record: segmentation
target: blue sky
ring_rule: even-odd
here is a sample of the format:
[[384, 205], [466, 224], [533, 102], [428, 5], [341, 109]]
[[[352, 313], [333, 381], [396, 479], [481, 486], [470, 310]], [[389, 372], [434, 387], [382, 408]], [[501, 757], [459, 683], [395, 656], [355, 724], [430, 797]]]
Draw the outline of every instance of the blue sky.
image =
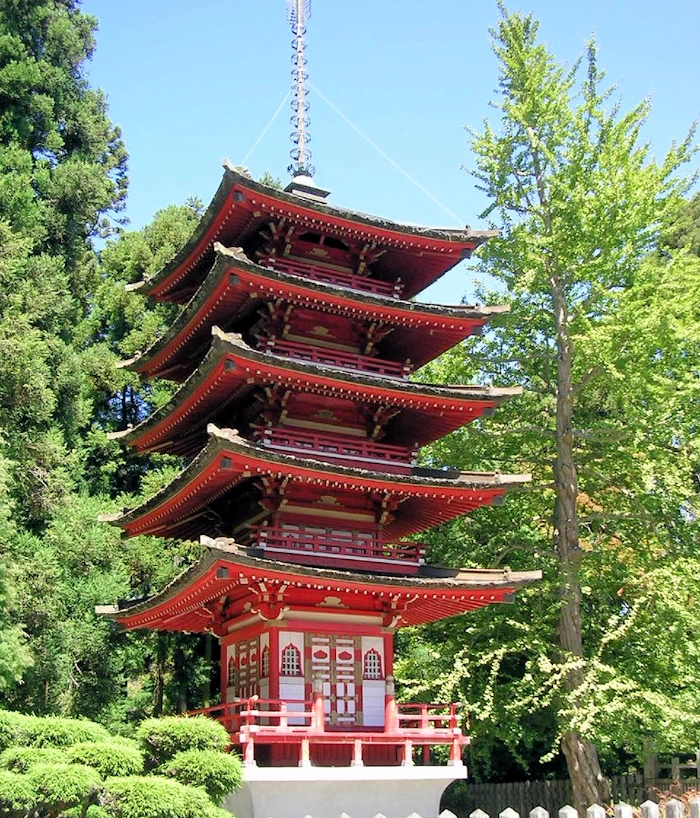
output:
[[[405, 222], [436, 226], [486, 226], [477, 219], [486, 202], [463, 167], [471, 164], [465, 125], [479, 127], [495, 94], [499, 66], [490, 49], [488, 29], [499, 19], [495, 1], [354, 0], [314, 0], [307, 38], [311, 82], [342, 113], [459, 219], [455, 219], [421, 191], [364, 140], [315, 93], [311, 91], [312, 145], [317, 183], [331, 189], [333, 203]], [[290, 84], [291, 34], [282, 0], [84, 0], [83, 9], [99, 18], [98, 47], [89, 69], [91, 83], [107, 91], [111, 119], [121, 125], [130, 155], [130, 190], [127, 212], [133, 228], [147, 224], [157, 210], [195, 195], [208, 203], [220, 180], [223, 157], [240, 164], [285, 96]], [[700, 3], [682, 0], [660, 3], [647, 0], [536, 0], [526, 3], [511, 1], [508, 8], [532, 12], [540, 22], [540, 34], [560, 62], [571, 64], [594, 32], [599, 46], [599, 61], [611, 83], [617, 83], [625, 109], [650, 96], [654, 107], [644, 135], [660, 158], [673, 140], [683, 138], [700, 112]], [[255, 177], [268, 170], [286, 182], [289, 159], [289, 101], [246, 163]], [[471, 273], [461, 267], [425, 293], [432, 300], [454, 304], [470, 289]]]

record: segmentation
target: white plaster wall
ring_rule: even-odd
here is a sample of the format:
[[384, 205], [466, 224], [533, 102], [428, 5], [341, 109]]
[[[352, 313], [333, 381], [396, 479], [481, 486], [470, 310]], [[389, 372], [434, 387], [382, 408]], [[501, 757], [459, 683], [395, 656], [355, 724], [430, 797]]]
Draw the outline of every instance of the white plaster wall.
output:
[[333, 768], [245, 768], [245, 786], [229, 796], [224, 806], [238, 818], [338, 818], [343, 812], [354, 818], [371, 818], [381, 812], [387, 818], [405, 818], [415, 812], [424, 818], [437, 818], [441, 796], [448, 784], [457, 779], [466, 777], [466, 768], [462, 766], [448, 767], [367, 767]]
[[363, 724], [366, 726], [384, 726], [385, 706], [385, 684], [384, 680], [363, 680], [362, 686], [363, 708]]
[[[385, 706], [385, 680], [362, 680], [363, 722], [364, 726], [384, 726]], [[375, 636], [363, 636], [361, 640], [362, 661], [364, 671], [364, 657], [367, 652], [372, 649], [376, 650], [380, 655], [382, 664], [382, 673], [386, 674], [384, 650], [384, 638]]]
[[[305, 700], [305, 680], [303, 676], [297, 677], [279, 676], [279, 682], [280, 700]], [[304, 634], [300, 632], [281, 631], [279, 637], [279, 649], [277, 657], [277, 668], [281, 670], [281, 661], [282, 651], [291, 643], [300, 651], [302, 674], [304, 670]], [[307, 725], [307, 720], [298, 718], [296, 719], [289, 717], [289, 725]], [[288, 709], [290, 713], [295, 710], [304, 710], [304, 705], [290, 703]]]

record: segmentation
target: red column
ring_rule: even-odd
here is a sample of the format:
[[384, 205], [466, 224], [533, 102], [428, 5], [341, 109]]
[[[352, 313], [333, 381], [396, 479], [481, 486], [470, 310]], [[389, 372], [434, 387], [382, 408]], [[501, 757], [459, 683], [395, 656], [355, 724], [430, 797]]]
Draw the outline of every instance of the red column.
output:
[[312, 729], [323, 732], [325, 728], [325, 719], [323, 693], [323, 681], [319, 678], [314, 678], [312, 684]]
[[220, 701], [222, 704], [226, 704], [226, 695], [228, 683], [228, 644], [220, 638], [219, 640], [220, 650]]
[[269, 632], [270, 671], [269, 684], [269, 697], [272, 699], [280, 699], [279, 675], [280, 667], [279, 644], [279, 629], [275, 627], [270, 627]]
[[393, 674], [393, 632], [384, 633], [383, 640], [384, 638], [384, 675], [387, 677]]
[[398, 712], [395, 695], [395, 689], [393, 676], [389, 675], [386, 679], [385, 684], [385, 709], [384, 732], [391, 733], [396, 732], [399, 728]]

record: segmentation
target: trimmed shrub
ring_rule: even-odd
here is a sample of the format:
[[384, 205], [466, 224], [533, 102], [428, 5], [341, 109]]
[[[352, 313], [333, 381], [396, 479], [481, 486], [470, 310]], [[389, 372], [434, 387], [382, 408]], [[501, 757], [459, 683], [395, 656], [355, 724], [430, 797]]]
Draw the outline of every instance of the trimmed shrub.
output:
[[204, 788], [214, 803], [220, 804], [229, 793], [240, 787], [243, 781], [242, 766], [237, 756], [210, 750], [188, 750], [179, 753], [157, 770], [158, 774], [171, 777], [183, 784], [197, 786]]
[[37, 802], [47, 807], [46, 811], [53, 815], [57, 815], [67, 809], [86, 804], [90, 799], [95, 797], [102, 784], [99, 774], [93, 769], [84, 765], [72, 764], [40, 764], [31, 768], [26, 777], [34, 791]]
[[62, 812], [59, 818], [110, 818], [106, 810], [96, 804], [91, 804], [83, 816], [84, 808], [81, 806], [72, 808]]
[[16, 729], [20, 719], [22, 718], [20, 714], [10, 711], [0, 710], [0, 752], [15, 743], [15, 737]]
[[190, 787], [159, 776], [142, 776], [125, 778], [111, 778], [106, 781], [102, 805], [111, 818], [206, 818], [214, 818], [214, 808], [203, 789]]
[[37, 764], [61, 764], [66, 762], [65, 751], [54, 748], [20, 747], [11, 747], [0, 753], [0, 768], [17, 773], [27, 773], [29, 769]]
[[[97, 770], [103, 778], [119, 776], [141, 775], [144, 770], [144, 762], [142, 753], [136, 746], [132, 747], [124, 743], [114, 743], [110, 741], [106, 742], [83, 743], [74, 745], [65, 751], [65, 755], [70, 762], [89, 766]], [[0, 756], [0, 765], [2, 762], [2, 756]]]
[[39, 717], [13, 713], [12, 718], [14, 733], [11, 743], [23, 746], [44, 747], [64, 747], [83, 742], [96, 742], [109, 740], [110, 736], [107, 730], [100, 725], [90, 721], [55, 717]]
[[139, 742], [135, 739], [116, 734], [114, 735], [110, 735], [109, 742], [110, 744], [129, 747], [140, 752], [140, 747]]
[[228, 747], [230, 739], [227, 730], [218, 722], [203, 716], [193, 717], [169, 717], [145, 720], [138, 728], [137, 737], [145, 754], [146, 766], [148, 770], [161, 766], [180, 752], [188, 750], [217, 750], [223, 752]]
[[1, 769], [0, 774], [0, 816], [29, 810], [34, 802], [34, 796], [33, 789], [26, 776], [7, 771]]

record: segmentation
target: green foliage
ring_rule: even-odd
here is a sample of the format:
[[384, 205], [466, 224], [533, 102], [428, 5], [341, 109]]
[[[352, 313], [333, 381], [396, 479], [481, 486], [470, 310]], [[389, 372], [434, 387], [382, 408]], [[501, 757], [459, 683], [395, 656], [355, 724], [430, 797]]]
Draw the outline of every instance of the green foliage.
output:
[[26, 773], [37, 764], [60, 764], [65, 762], [66, 755], [64, 750], [55, 748], [27, 747], [9, 747], [0, 754], [0, 768], [17, 773]]
[[[122, 777], [142, 774], [144, 766], [143, 757], [139, 750], [124, 743], [118, 743], [111, 740], [110, 741], [76, 744], [68, 749], [66, 754], [69, 762], [87, 765], [97, 770], [102, 778], [117, 776]], [[0, 756], [0, 763], [2, 763], [2, 756]]]
[[57, 816], [65, 810], [78, 806], [85, 806], [97, 797], [102, 783], [99, 774], [92, 768], [77, 764], [42, 764], [31, 767], [26, 777], [33, 790], [35, 800], [40, 804], [40, 813], [51, 816]]
[[274, 176], [273, 174], [268, 171], [265, 171], [258, 180], [262, 184], [275, 189], [280, 190], [283, 188], [282, 182], [279, 177]]
[[158, 774], [174, 778], [181, 783], [204, 788], [214, 803], [220, 804], [227, 795], [243, 784], [243, 772], [240, 760], [237, 756], [213, 750], [188, 750], [176, 753], [174, 757], [157, 769]]
[[27, 813], [34, 802], [34, 791], [26, 776], [0, 769], [0, 815], [7, 816], [23, 815]]
[[[101, 818], [108, 816], [162, 816], [176, 818], [198, 815], [204, 818], [224, 818], [225, 812], [217, 809], [210, 797], [220, 800], [242, 781], [240, 761], [218, 749], [188, 750], [178, 753], [180, 746], [221, 747], [221, 734], [205, 719], [168, 719], [159, 733], [157, 719], [149, 722], [147, 736], [163, 735], [166, 739], [158, 745], [163, 758], [170, 748], [177, 756], [168, 761], [162, 771], [168, 778], [158, 775], [143, 776], [143, 757], [135, 741], [111, 736], [104, 740], [71, 742], [94, 732], [99, 736], [106, 732], [98, 725], [65, 719], [35, 717], [0, 710], [0, 722], [13, 745], [0, 753], [0, 814], [13, 818], [25, 818], [29, 807], [37, 818], [53, 818], [58, 815], [79, 818], [86, 815]], [[188, 723], [185, 731], [174, 729], [173, 721]], [[34, 742], [35, 746], [16, 746], [21, 741]]]
[[[465, 617], [402, 636], [406, 651], [396, 670], [414, 680], [404, 694], [464, 699], [470, 709], [476, 775], [542, 776], [563, 772], [556, 750], [559, 739], [569, 731], [610, 750], [603, 761], [609, 773], [619, 771], [617, 753], [640, 757], [650, 748], [695, 747], [700, 707], [695, 683], [700, 667], [690, 634], [697, 630], [697, 529], [697, 463], [700, 271], [697, 259], [687, 253], [657, 252], [667, 224], [681, 225], [687, 183], [678, 170], [693, 152], [689, 137], [656, 163], [638, 137], [650, 108], [646, 101], [625, 113], [604, 84], [594, 43], [571, 70], [560, 66], [539, 39], [535, 20], [503, 10], [502, 19], [492, 34], [501, 69], [496, 107], [499, 119], [472, 136], [478, 184], [492, 202], [487, 212], [502, 234], [479, 251], [477, 270], [496, 287], [478, 291], [482, 301], [509, 304], [510, 314], [494, 322], [484, 337], [469, 340], [426, 368], [422, 379], [434, 382], [488, 382], [500, 386], [525, 385], [525, 394], [501, 407], [492, 419], [474, 423], [425, 451], [426, 461], [465, 468], [534, 473], [532, 488], [511, 497], [502, 507], [484, 509], [429, 534], [433, 559], [458, 564], [543, 569], [544, 582], [519, 594], [516, 606], [488, 608]], [[562, 601], [580, 612], [579, 651], [563, 641]], [[566, 541], [555, 517], [563, 486], [573, 486], [574, 506]], [[554, 468], [568, 448], [573, 468], [565, 479]], [[562, 359], [570, 361], [571, 373], [562, 372]]]
[[111, 818], [215, 818], [218, 814], [204, 791], [199, 788], [186, 786], [178, 782], [156, 776], [111, 778], [106, 781], [102, 806]]
[[[117, 725], [165, 710], [181, 710], [187, 698], [196, 703], [211, 670], [198, 637], [177, 636], [164, 641], [154, 634], [123, 634], [92, 612], [96, 604], [146, 594], [168, 582], [198, 551], [198, 546], [139, 538], [122, 544], [117, 530], [96, 522], [97, 515], [118, 503], [131, 506], [148, 469], [156, 466], [151, 481], [179, 465], [163, 457], [138, 459], [105, 434], [138, 422], [173, 393], [171, 384], [140, 385], [137, 376], [113, 364], [149, 346], [178, 311], [171, 305], [153, 306], [123, 285], [153, 274], [187, 239], [201, 215], [201, 203], [193, 199], [184, 206], [166, 208], [143, 230], [118, 233], [118, 218], [126, 192], [126, 153], [117, 128], [108, 120], [103, 92], [89, 87], [84, 70], [94, 48], [95, 19], [81, 12], [78, 0], [4, 4], [0, 10], [0, 237], [0, 604], [0, 692], [8, 706], [40, 713], [81, 714]], [[92, 245], [95, 238], [110, 237], [99, 254]]]
[[[31, 663], [30, 653], [25, 640], [24, 626], [13, 618], [17, 601], [16, 594], [9, 581], [9, 573], [2, 545], [0, 545], [0, 692], [4, 692], [20, 681], [25, 670]], [[9, 543], [17, 538], [17, 530], [11, 518], [14, 507], [9, 489], [10, 485], [8, 462], [0, 454], [0, 543]], [[5, 744], [5, 733], [8, 728], [0, 712], [0, 750]]]
[[159, 719], [148, 719], [139, 726], [137, 735], [145, 756], [147, 769], [159, 768], [179, 753], [190, 750], [210, 750], [222, 752], [227, 749], [229, 742], [229, 735], [221, 723], [202, 716], [194, 717], [167, 717]]
[[6, 712], [1, 715], [8, 720], [12, 726], [12, 743], [17, 745], [31, 747], [50, 747], [57, 748], [66, 747], [83, 742], [99, 742], [109, 738], [109, 732], [101, 725], [85, 720], [78, 720], [55, 717], [39, 717]]

